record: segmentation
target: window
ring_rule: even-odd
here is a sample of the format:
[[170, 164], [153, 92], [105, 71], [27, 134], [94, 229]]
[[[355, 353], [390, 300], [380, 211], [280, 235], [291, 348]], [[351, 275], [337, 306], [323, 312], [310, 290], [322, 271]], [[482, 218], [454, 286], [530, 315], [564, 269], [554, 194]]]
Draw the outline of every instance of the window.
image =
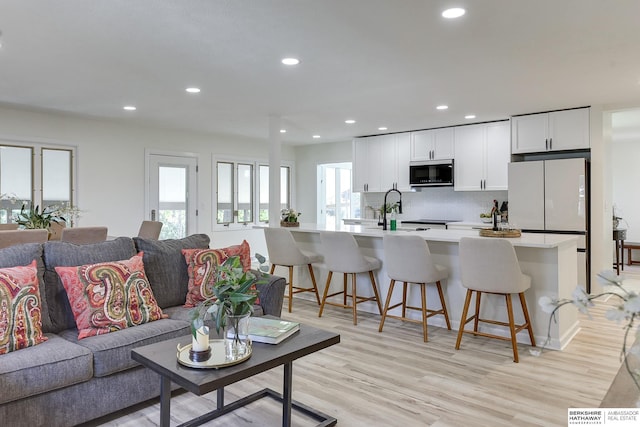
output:
[[[259, 162], [224, 160], [215, 160], [216, 178], [216, 196], [215, 201], [216, 225], [245, 224], [259, 222], [269, 222], [269, 166]], [[281, 202], [280, 209], [286, 208], [291, 205], [291, 166], [281, 166]]]
[[74, 174], [73, 161], [75, 153], [75, 149], [71, 147], [54, 147], [37, 144], [7, 143], [0, 143], [0, 223], [11, 223], [24, 203], [28, 206], [32, 204], [43, 208], [55, 206], [64, 209], [75, 207], [75, 202], [73, 198], [74, 185]]
[[333, 227], [341, 225], [343, 219], [350, 218], [360, 218], [360, 193], [352, 192], [352, 170], [351, 163], [338, 163], [334, 164], [322, 164], [317, 166], [318, 184], [318, 223]]
[[217, 174], [217, 208], [216, 223], [227, 225], [233, 223], [248, 223], [254, 221], [254, 165], [250, 163], [246, 163], [222, 161], [218, 161], [216, 165]]

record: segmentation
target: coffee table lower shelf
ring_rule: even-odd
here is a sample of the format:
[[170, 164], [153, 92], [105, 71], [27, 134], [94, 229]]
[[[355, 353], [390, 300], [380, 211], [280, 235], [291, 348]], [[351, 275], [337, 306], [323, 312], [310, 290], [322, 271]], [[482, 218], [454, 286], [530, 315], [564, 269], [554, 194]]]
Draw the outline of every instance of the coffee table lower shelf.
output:
[[[218, 408], [206, 414], [204, 414], [194, 419], [179, 425], [178, 427], [187, 427], [198, 426], [232, 412], [237, 409], [243, 407], [263, 398], [268, 397], [278, 401], [284, 405], [288, 405], [283, 395], [269, 388], [264, 389], [242, 398], [230, 404], [220, 406], [220, 402], [224, 402], [224, 389], [217, 390]], [[337, 419], [330, 416], [294, 400], [291, 400], [288, 408], [283, 409], [285, 413], [291, 413], [292, 408], [320, 422], [317, 427], [330, 427], [336, 425]]]

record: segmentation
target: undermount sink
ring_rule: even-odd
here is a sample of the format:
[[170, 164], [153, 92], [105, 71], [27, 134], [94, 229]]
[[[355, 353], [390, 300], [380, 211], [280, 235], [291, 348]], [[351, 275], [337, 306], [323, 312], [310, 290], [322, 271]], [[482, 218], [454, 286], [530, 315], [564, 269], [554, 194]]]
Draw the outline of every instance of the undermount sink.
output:
[[[420, 231], [424, 231], [430, 229], [427, 227], [399, 227], [394, 231], [403, 231], [407, 232]], [[382, 226], [372, 226], [368, 227], [364, 227], [365, 230], [381, 230], [382, 232]], [[390, 231], [389, 227], [387, 231]]]

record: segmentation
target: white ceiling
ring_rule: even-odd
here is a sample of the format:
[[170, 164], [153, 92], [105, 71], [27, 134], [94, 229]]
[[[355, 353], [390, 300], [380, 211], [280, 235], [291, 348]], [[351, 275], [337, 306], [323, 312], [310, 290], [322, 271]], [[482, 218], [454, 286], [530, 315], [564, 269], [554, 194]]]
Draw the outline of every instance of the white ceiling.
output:
[[[507, 118], [511, 115], [595, 104], [640, 103], [640, 0], [179, 0], [1, 0], [0, 5], [0, 103], [184, 129], [266, 139], [269, 114], [281, 116], [287, 133], [282, 136], [284, 143], [302, 144], [349, 139], [357, 135], [376, 134], [380, 125], [394, 132], [465, 123], [464, 114], [475, 113], [477, 122]], [[444, 20], [439, 13], [451, 5], [466, 7], [467, 14], [458, 20]], [[303, 61], [296, 67], [284, 67], [279, 59], [292, 55]], [[192, 96], [183, 90], [189, 86], [200, 86], [202, 93]], [[126, 103], [137, 106], [135, 113], [121, 110]], [[446, 112], [434, 110], [439, 103], [451, 106]], [[353, 126], [343, 123], [349, 117], [358, 121]]]

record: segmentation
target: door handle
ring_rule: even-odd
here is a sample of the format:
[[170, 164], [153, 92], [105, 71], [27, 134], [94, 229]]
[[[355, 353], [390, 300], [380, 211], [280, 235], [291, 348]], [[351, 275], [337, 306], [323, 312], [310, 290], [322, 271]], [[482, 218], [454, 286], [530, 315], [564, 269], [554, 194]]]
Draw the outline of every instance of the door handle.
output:
[[153, 209], [151, 211], [151, 220], [154, 221], [156, 220], [156, 211], [157, 210]]

